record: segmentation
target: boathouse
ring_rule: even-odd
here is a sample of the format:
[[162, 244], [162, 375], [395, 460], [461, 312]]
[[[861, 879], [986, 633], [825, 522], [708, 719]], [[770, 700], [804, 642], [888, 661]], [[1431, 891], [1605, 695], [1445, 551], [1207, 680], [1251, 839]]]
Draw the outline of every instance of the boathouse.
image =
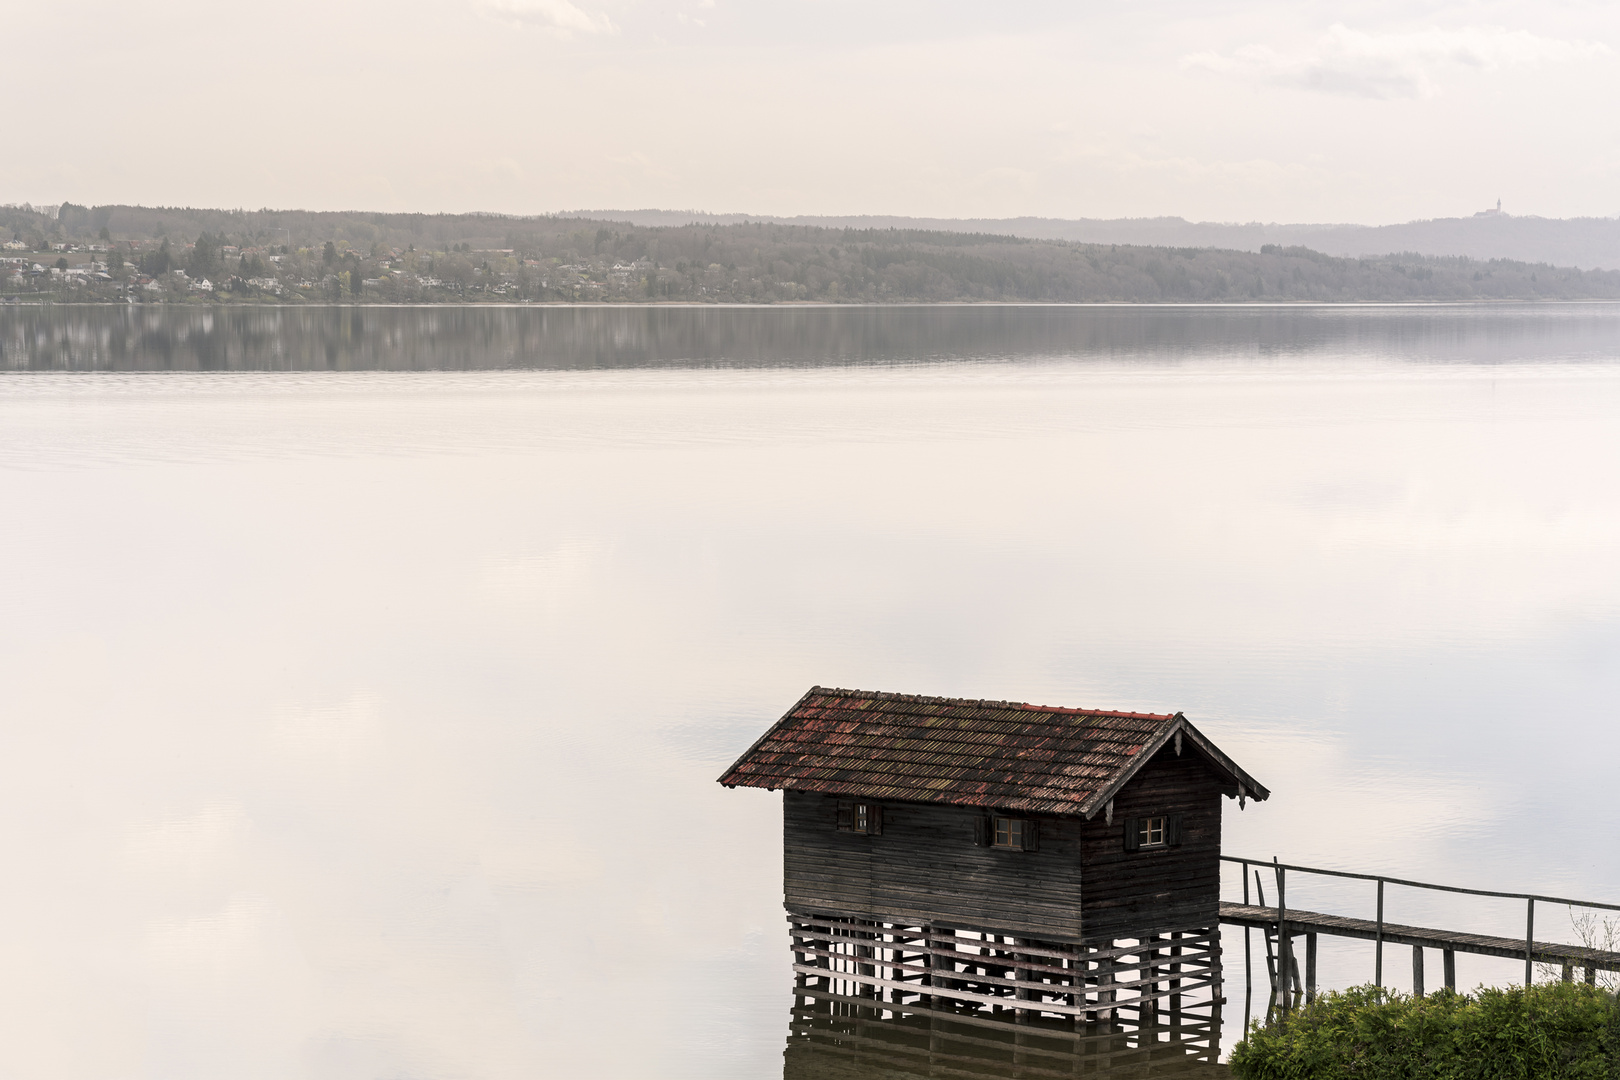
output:
[[783, 791], [784, 893], [799, 985], [892, 1002], [1015, 1011], [1020, 1020], [1044, 1013], [1082, 1020], [1155, 1020], [1164, 1004], [1177, 1016], [1196, 1003], [1219, 1006], [1219, 895], [1222, 798], [1264, 800], [1270, 794], [1180, 714], [1136, 713], [814, 687], [727, 770], [720, 783]]

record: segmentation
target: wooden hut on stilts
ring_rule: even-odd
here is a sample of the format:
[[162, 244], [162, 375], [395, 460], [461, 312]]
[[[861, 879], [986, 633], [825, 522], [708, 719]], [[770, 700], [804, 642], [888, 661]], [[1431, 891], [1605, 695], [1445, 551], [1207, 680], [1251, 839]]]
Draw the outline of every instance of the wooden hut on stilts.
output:
[[721, 784], [783, 791], [784, 894], [798, 985], [899, 1006], [989, 1011], [1020, 1023], [1035, 1019], [1177, 1025], [1201, 1016], [1215, 1026], [1222, 997], [1219, 903], [1222, 798], [1265, 800], [1270, 794], [1180, 714], [1136, 713], [813, 687], [720, 777]]

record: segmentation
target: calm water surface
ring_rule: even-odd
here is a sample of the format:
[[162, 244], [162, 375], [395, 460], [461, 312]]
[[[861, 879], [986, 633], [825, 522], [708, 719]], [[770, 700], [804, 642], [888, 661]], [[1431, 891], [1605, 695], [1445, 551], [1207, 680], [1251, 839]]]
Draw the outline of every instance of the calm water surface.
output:
[[[909, 1074], [891, 1057], [805, 1057], [825, 1021], [795, 1017], [781, 900], [778, 797], [717, 786], [718, 772], [811, 684], [1186, 713], [1275, 794], [1226, 818], [1227, 852], [1487, 887], [1620, 899], [1614, 768], [1620, 745], [1620, 307], [1478, 309], [514, 309], [278, 312], [0, 311], [0, 807], [0, 961], [0, 1073], [80, 1078], [870, 1077]], [[1389, 918], [1522, 934], [1522, 907], [1391, 891]], [[1371, 890], [1289, 882], [1290, 903], [1371, 914]], [[1370, 979], [1369, 948], [1324, 943], [1324, 984]], [[1460, 982], [1514, 979], [1514, 963], [1458, 957]], [[1537, 914], [1547, 936], [1570, 936], [1566, 913]], [[1228, 971], [1241, 973], [1242, 936], [1228, 933]], [[1401, 951], [1385, 962], [1399, 987], [1410, 965]]]

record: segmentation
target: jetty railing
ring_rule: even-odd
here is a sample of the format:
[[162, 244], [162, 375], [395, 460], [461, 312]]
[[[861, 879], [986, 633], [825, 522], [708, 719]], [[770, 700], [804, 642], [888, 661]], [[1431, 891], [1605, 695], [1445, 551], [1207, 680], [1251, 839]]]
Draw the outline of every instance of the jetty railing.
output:
[[[1242, 867], [1243, 907], [1250, 908], [1250, 873], [1253, 868], [1260, 909], [1267, 909], [1258, 870], [1264, 868], [1273, 871], [1277, 890], [1276, 916], [1263, 921], [1276, 927], [1277, 941], [1276, 971], [1272, 973], [1273, 998], [1287, 1008], [1288, 992], [1275, 992], [1287, 984], [1294, 957], [1286, 892], [1288, 872], [1373, 882], [1376, 886], [1376, 919], [1368, 922], [1297, 911], [1294, 920], [1307, 929], [1307, 997], [1315, 997], [1315, 931], [1361, 938], [1370, 936], [1375, 942], [1374, 985], [1383, 986], [1383, 948], [1387, 924], [1384, 913], [1385, 885], [1392, 885], [1439, 892], [1525, 901], [1526, 913], [1524, 945], [1525, 985], [1532, 982], [1536, 955], [1563, 960], [1565, 980], [1571, 978], [1573, 962], [1583, 961], [1587, 982], [1593, 981], [1597, 967], [1614, 970], [1620, 956], [1588, 947], [1552, 946], [1534, 941], [1535, 906], [1538, 902], [1568, 907], [1620, 912], [1620, 905], [1533, 893], [1468, 888], [1382, 875], [1281, 863], [1277, 858], [1262, 860], [1222, 855], [1221, 861]], [[1504, 940], [1448, 931], [1419, 931], [1405, 926], [1395, 928], [1420, 951], [1416, 936], [1444, 950], [1446, 986], [1454, 986], [1454, 952], [1458, 950], [1502, 956]], [[1246, 979], [1252, 988], [1252, 962], [1247, 945], [1247, 930], [1257, 924], [1252, 914], [1223, 905], [1223, 921], [1246, 925]], [[1422, 994], [1421, 951], [1414, 952], [1414, 991]]]

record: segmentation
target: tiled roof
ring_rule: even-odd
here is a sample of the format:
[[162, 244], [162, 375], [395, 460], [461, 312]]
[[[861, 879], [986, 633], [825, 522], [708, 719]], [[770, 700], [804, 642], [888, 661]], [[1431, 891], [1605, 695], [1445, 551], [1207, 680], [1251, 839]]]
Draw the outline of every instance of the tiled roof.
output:
[[1222, 755], [1179, 714], [1156, 714], [1036, 706], [1022, 703], [929, 697], [814, 687], [719, 779], [724, 784], [896, 800], [992, 807], [1020, 812], [1091, 815], [1136, 770], [1135, 766], [1178, 733], [1184, 733], [1250, 797], [1264, 799], [1268, 793]]

